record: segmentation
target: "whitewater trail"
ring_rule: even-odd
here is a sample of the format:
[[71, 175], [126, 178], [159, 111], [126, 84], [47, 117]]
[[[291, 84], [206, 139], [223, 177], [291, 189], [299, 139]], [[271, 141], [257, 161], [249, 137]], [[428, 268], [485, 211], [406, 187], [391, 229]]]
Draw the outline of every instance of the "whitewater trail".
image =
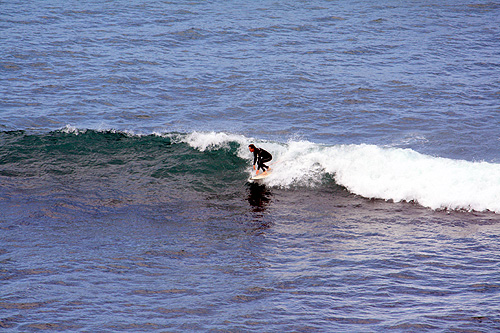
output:
[[410, 149], [392, 148], [373, 145], [323, 145], [301, 140], [283, 143], [257, 140], [239, 135], [220, 133], [200, 133], [194, 132], [185, 136], [184, 141], [194, 148], [203, 151], [209, 149], [221, 149], [228, 146], [229, 142], [237, 142], [240, 146], [237, 153], [239, 157], [250, 160], [252, 157], [247, 148], [248, 143], [254, 143], [272, 153], [275, 161], [273, 174], [266, 179], [266, 185], [285, 188], [293, 186], [317, 186], [326, 174], [332, 174], [337, 184], [344, 187], [354, 194], [369, 198], [398, 201], [416, 202], [423, 206], [433, 209], [470, 210], [500, 212], [500, 164], [450, 159], [425, 155]]

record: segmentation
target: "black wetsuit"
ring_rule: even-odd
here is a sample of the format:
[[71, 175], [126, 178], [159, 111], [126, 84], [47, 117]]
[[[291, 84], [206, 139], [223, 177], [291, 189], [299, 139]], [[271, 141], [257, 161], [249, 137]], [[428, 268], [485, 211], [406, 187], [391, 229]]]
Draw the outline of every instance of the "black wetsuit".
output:
[[254, 156], [254, 160], [253, 164], [255, 165], [256, 161], [257, 163], [257, 172], [260, 168], [264, 171], [266, 171], [270, 167], [263, 164], [272, 160], [272, 156], [270, 153], [263, 149], [259, 148], [255, 148], [253, 152]]

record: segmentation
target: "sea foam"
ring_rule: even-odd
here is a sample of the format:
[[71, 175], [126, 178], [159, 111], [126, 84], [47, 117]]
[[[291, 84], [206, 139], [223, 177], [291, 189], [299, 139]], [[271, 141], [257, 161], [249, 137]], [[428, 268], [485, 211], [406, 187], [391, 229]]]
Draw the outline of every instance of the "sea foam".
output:
[[484, 162], [475, 162], [449, 159], [424, 155], [410, 149], [384, 148], [373, 145], [353, 145], [323, 146], [307, 142], [289, 142], [285, 153], [280, 157], [282, 161], [276, 164], [274, 178], [269, 179], [269, 185], [288, 186], [294, 182], [306, 180], [319, 171], [333, 175], [336, 183], [343, 186], [353, 193], [364, 197], [398, 201], [413, 201], [433, 209], [460, 209], [481, 211], [488, 210], [500, 212], [500, 165]]
[[317, 186], [326, 174], [332, 175], [336, 183], [344, 187], [352, 193], [363, 197], [397, 201], [416, 202], [423, 206], [433, 209], [470, 210], [500, 212], [500, 164], [449, 159], [422, 154], [410, 149], [392, 148], [364, 144], [358, 145], [323, 145], [301, 140], [282, 143], [267, 141], [256, 141], [243, 136], [220, 133], [195, 133], [186, 136], [185, 141], [195, 148], [201, 150], [222, 148], [232, 141], [238, 142], [241, 146], [237, 153], [240, 157], [251, 160], [253, 155], [247, 149], [248, 143], [254, 143], [272, 153], [274, 157], [270, 165], [275, 170], [264, 182], [270, 186], [286, 188], [297, 186]]

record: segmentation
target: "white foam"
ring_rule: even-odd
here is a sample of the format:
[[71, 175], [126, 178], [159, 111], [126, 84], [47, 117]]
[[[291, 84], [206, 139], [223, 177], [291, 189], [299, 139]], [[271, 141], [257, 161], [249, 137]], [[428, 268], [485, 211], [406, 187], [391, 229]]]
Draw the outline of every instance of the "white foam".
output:
[[228, 134], [221, 132], [193, 132], [182, 137], [180, 141], [184, 142], [196, 149], [202, 151], [207, 151], [221, 149], [228, 149], [231, 142], [235, 142], [239, 144], [239, 148], [237, 154], [241, 158], [247, 159], [250, 154], [248, 150], [248, 144], [252, 142], [253, 139], [250, 139], [242, 135], [232, 134]]
[[66, 126], [59, 130], [62, 132], [67, 134], [71, 134], [76, 135], [83, 134], [87, 131], [86, 130], [82, 130], [68, 124]]
[[424, 206], [434, 209], [460, 209], [481, 211], [488, 210], [500, 213], [500, 164], [454, 160], [424, 155], [410, 149], [384, 148], [372, 145], [356, 145], [324, 146], [305, 141], [288, 142], [275, 157], [280, 161], [275, 164], [273, 174], [267, 178], [267, 183], [272, 186], [288, 187], [292, 185], [301, 185], [316, 186], [325, 173], [332, 174], [337, 184], [344, 186], [351, 192], [364, 197], [397, 201], [414, 201]]
[[[130, 130], [119, 130], [103, 126], [102, 124], [99, 128], [95, 129], [92, 130], [99, 133], [104, 133], [123, 134], [130, 137], [137, 137], [144, 136], [144, 134], [136, 133], [134, 131]], [[84, 134], [88, 131], [90, 130], [86, 129], [81, 129], [68, 124], [66, 126], [60, 129], [60, 131], [67, 134], [71, 134], [75, 135]]]

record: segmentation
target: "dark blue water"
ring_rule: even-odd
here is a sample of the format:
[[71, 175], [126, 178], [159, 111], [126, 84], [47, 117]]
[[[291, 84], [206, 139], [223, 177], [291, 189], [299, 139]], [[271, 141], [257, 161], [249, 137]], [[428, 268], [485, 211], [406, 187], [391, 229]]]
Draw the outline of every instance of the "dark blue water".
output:
[[[471, 0], [467, 2], [327, 1], [259, 2], [72, 1], [0, 2], [0, 279], [0, 327], [8, 331], [250, 331], [254, 332], [453, 331], [491, 332], [500, 329], [500, 245], [500, 152], [498, 135], [500, 95], [500, 3]], [[251, 142], [273, 153], [273, 174], [261, 183], [250, 183], [252, 157], [246, 147]]]

